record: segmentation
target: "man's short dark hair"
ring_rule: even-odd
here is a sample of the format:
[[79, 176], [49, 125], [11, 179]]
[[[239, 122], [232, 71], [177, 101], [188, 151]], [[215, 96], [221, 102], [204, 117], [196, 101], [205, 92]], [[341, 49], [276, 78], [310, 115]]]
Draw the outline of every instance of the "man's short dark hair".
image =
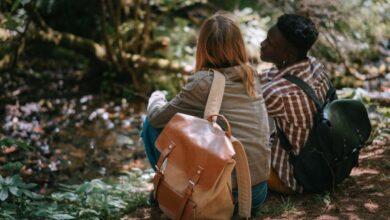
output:
[[318, 32], [315, 25], [312, 20], [306, 17], [294, 14], [284, 14], [278, 18], [277, 27], [284, 37], [299, 50], [303, 53], [307, 54], [307, 52], [312, 46], [316, 40], [318, 36]]

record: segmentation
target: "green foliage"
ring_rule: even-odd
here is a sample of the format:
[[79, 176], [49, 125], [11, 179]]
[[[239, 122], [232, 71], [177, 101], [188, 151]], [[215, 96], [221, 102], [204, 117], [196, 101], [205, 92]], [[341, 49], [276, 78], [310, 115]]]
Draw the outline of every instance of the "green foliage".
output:
[[15, 0], [12, 6], [11, 11], [11, 12], [15, 11], [21, 4], [22, 6], [26, 5], [32, 1], [30, 0]]
[[180, 18], [175, 18], [173, 21], [174, 26], [159, 27], [158, 30], [162, 36], [166, 35], [170, 36], [171, 44], [172, 45], [169, 49], [167, 58], [178, 61], [181, 62], [188, 62], [194, 57], [195, 53], [196, 39], [195, 40], [196, 31], [191, 25], [191, 24], [188, 20]]
[[22, 168], [23, 164], [21, 162], [17, 161], [15, 162], [9, 162], [1, 167], [1, 168], [9, 173], [15, 173], [20, 172], [18, 171]]
[[260, 217], [266, 215], [278, 216], [284, 213], [284, 212], [295, 211], [296, 211], [296, 209], [295, 204], [291, 201], [290, 200], [290, 196], [287, 197], [287, 199], [283, 196], [279, 198], [281, 198], [281, 202], [280, 206], [274, 207], [265, 206], [260, 209], [256, 214], [256, 217]]
[[379, 113], [383, 114], [384, 117], [389, 118], [390, 118], [390, 108], [388, 107], [378, 107], [377, 109]]
[[66, 206], [62, 206], [62, 210], [66, 211], [69, 214], [75, 216], [79, 219], [86, 219], [92, 217], [99, 219], [118, 219], [124, 212], [133, 210], [138, 207], [146, 205], [146, 196], [144, 193], [137, 190], [137, 184], [141, 181], [138, 179], [134, 179], [129, 176], [122, 176], [119, 183], [108, 184], [100, 180], [96, 180], [88, 181], [80, 185], [74, 186], [61, 185], [63, 192], [59, 192], [51, 194], [51, 199], [59, 204], [67, 204]]
[[168, 11], [178, 9], [187, 6], [197, 3], [205, 3], [208, 1], [206, 0], [183, 0], [179, 1], [171, 0], [151, 0], [150, 3], [151, 5], [156, 6], [161, 10], [164, 11]]
[[295, 211], [296, 209], [296, 208], [293, 202], [291, 200], [290, 202], [290, 197], [286, 197], [288, 198], [286, 200], [285, 197], [281, 197], [282, 199], [282, 203], [280, 207], [277, 207], [276, 211], [279, 213], [281, 213], [291, 211]]
[[0, 21], [0, 28], [8, 29], [9, 30], [14, 31], [21, 32], [25, 25], [27, 16], [25, 10], [23, 10], [23, 7], [30, 3], [31, 0], [16, 0], [14, 1], [6, 1], [4, 4], [7, 9], [3, 14], [5, 18]]
[[10, 147], [15, 146], [19, 148], [17, 149], [28, 151], [34, 149], [31, 146], [24, 142], [23, 141], [8, 137], [0, 139], [0, 150]]
[[323, 194], [318, 194], [314, 195], [314, 199], [317, 203], [321, 203], [327, 206], [331, 204], [331, 197], [329, 192], [327, 192]]
[[389, 15], [385, 12], [390, 10], [390, 6], [387, 1], [357, 0], [359, 1], [332, 2], [321, 4], [319, 9], [315, 7], [309, 8], [309, 13], [318, 25], [320, 32], [319, 42], [315, 46], [314, 55], [328, 59], [335, 62], [346, 61], [347, 63], [352, 62], [361, 64], [370, 60], [376, 60], [379, 56], [378, 50], [380, 43], [386, 41], [390, 36], [390, 30]]
[[118, 219], [123, 215], [139, 207], [146, 206], [147, 201], [144, 187], [145, 183], [139, 172], [131, 172], [124, 176], [119, 177], [119, 181], [116, 180], [109, 184], [97, 179], [91, 181], [87, 181], [79, 185], [60, 185], [60, 191], [55, 192], [47, 196], [40, 195], [32, 191], [36, 184], [23, 182], [19, 175], [15, 175], [11, 177], [0, 177], [0, 207], [2, 211], [0, 214], [0, 218], [11, 219], [75, 219]]
[[0, 201], [4, 201], [8, 199], [8, 198], [12, 196], [16, 198], [21, 197], [24, 195], [32, 199], [38, 199], [42, 198], [41, 196], [29, 190], [30, 189], [36, 186], [36, 184], [31, 183], [27, 184], [23, 182], [19, 175], [10, 176], [6, 177], [2, 177], [0, 174]]
[[184, 77], [180, 74], [173, 75], [165, 75], [161, 73], [154, 76], [152, 74], [148, 80], [152, 86], [152, 90], [164, 90], [168, 93], [167, 94], [166, 98], [169, 100], [179, 93], [181, 87], [184, 85], [185, 81]]
[[210, 0], [208, 1], [220, 7], [224, 10], [229, 11], [246, 8], [246, 7], [255, 9], [256, 10], [262, 9], [261, 8], [262, 4], [264, 4], [264, 1], [251, 1], [233, 0]]
[[[378, 62], [383, 62], [384, 58], [388, 54], [390, 33], [390, 19], [389, 15], [390, 5], [388, 0], [381, 0], [377, 1], [371, 0], [339, 1], [323, 1], [301, 0], [287, 1], [278, 0], [274, 1], [260, 1], [257, 6], [252, 6], [258, 13], [262, 19], [269, 18], [268, 26], [275, 24], [277, 17], [284, 13], [294, 13], [309, 16], [316, 23], [319, 30], [319, 37], [316, 43], [310, 51], [310, 55], [320, 58], [326, 63], [332, 63], [327, 68], [332, 75], [337, 75], [333, 73], [338, 71], [338, 75], [344, 76], [349, 73], [348, 67], [353, 67], [364, 74], [371, 73], [362, 69], [362, 65], [377, 65]], [[340, 81], [341, 86], [349, 85], [347, 86], [360, 87], [353, 83], [356, 79], [352, 77], [352, 80]], [[338, 68], [340, 66], [347, 67], [340, 72]], [[385, 75], [385, 70], [380, 73]]]

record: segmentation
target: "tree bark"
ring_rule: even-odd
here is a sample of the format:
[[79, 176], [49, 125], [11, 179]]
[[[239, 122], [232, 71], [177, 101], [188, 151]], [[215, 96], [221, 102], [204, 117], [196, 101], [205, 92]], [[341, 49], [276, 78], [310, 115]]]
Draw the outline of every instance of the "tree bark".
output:
[[7, 54], [1, 58], [0, 61], [0, 71], [2, 71], [8, 69], [11, 63], [12, 59], [12, 58], [11, 54]]
[[[108, 64], [109, 60], [107, 56], [108, 56], [106, 49], [101, 45], [89, 39], [83, 38], [70, 33], [65, 33], [56, 31], [50, 28], [46, 31], [43, 30], [32, 33], [28, 35], [27, 39], [29, 43], [46, 43], [72, 50], [90, 59], [93, 59], [105, 64]], [[135, 66], [141, 67], [146, 66], [156, 69], [174, 72], [178, 72], [188, 74], [188, 73], [180, 63], [171, 61], [167, 59], [157, 58], [148, 58], [140, 55], [134, 54], [125, 53], [123, 56], [126, 62], [129, 64], [130, 68], [136, 68]]]

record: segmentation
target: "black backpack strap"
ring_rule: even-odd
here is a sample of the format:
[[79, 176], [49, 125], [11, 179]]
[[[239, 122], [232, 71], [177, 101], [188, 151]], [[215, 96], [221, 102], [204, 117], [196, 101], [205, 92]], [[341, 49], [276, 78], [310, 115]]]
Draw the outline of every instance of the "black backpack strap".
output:
[[328, 83], [329, 87], [327, 92], [326, 94], [326, 98], [325, 102], [328, 102], [338, 99], [337, 95], [336, 90], [333, 85], [329, 78], [327, 77], [329, 76], [326, 76]]
[[319, 111], [322, 105], [322, 104], [319, 100], [314, 91], [308, 84], [298, 77], [293, 75], [284, 75], [283, 78], [295, 84], [303, 90], [314, 102], [317, 109]]
[[[283, 78], [295, 84], [299, 87], [314, 101], [316, 108], [318, 111], [320, 110], [322, 105], [315, 93], [314, 91], [308, 84], [298, 77], [293, 75], [284, 75]], [[292, 146], [290, 142], [286, 136], [285, 132], [275, 123], [276, 125], [277, 132], [280, 142], [280, 144], [283, 148], [285, 150], [289, 153], [290, 157], [294, 155], [292, 152]]]
[[[298, 77], [293, 75], [284, 75], [283, 78], [295, 84], [303, 90], [314, 102], [318, 112], [319, 111], [320, 111], [323, 105], [319, 100], [315, 93], [315, 92], [308, 84]], [[292, 153], [292, 146], [283, 130], [275, 123], [276, 125], [277, 133], [282, 146], [284, 150], [285, 150], [289, 153], [290, 157], [296, 155]], [[329, 85], [329, 88], [326, 95], [326, 100], [324, 101], [332, 101], [333, 99], [337, 99], [336, 91], [329, 79], [330, 78], [326, 77]]]
[[291, 157], [292, 150], [292, 146], [286, 136], [286, 135], [282, 129], [278, 126], [276, 122], [275, 123], [278, 137], [281, 143], [280, 144], [283, 149], [286, 150], [286, 151]]

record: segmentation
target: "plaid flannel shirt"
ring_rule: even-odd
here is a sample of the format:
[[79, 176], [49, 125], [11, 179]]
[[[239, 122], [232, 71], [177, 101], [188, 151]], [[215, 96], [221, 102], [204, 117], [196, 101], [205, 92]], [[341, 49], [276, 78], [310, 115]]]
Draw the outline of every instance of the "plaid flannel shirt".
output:
[[[298, 154], [300, 149], [304, 144], [308, 138], [310, 130], [313, 125], [313, 117], [316, 111], [315, 104], [299, 87], [283, 78], [284, 75], [294, 75], [300, 78], [310, 85], [322, 103], [324, 101], [329, 85], [323, 65], [314, 58], [309, 59], [298, 63], [284, 69], [279, 70], [275, 67], [263, 73], [259, 76], [263, 86], [263, 94], [268, 112], [269, 116], [273, 118], [275, 122], [285, 133], [293, 148], [293, 153]], [[271, 165], [275, 170], [282, 182], [288, 187], [297, 192], [302, 192], [302, 188], [297, 182], [294, 177], [292, 165], [289, 162], [289, 154], [281, 147], [279, 138], [275, 138], [272, 145], [271, 161]]]

